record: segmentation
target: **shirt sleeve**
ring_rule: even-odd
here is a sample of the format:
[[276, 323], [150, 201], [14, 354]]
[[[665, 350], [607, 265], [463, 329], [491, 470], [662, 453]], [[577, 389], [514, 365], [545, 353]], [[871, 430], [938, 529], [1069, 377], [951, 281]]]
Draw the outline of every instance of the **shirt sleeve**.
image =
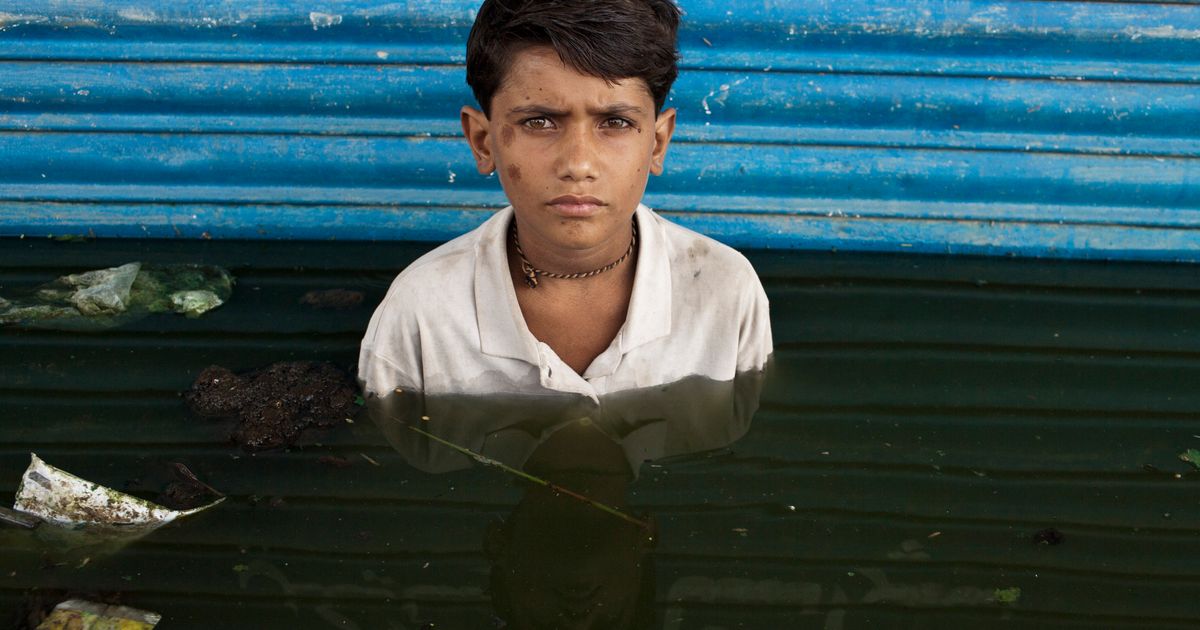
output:
[[773, 341], [769, 313], [769, 302], [760, 281], [751, 270], [751, 277], [743, 284], [748, 288], [743, 292], [738, 344], [738, 372], [744, 372], [764, 369], [773, 351]]
[[411, 391], [423, 389], [421, 338], [418, 315], [404, 305], [405, 300], [391, 299], [396, 292], [392, 290], [373, 315], [361, 345], [358, 366], [358, 378], [365, 394], [381, 396], [391, 393], [398, 388]]

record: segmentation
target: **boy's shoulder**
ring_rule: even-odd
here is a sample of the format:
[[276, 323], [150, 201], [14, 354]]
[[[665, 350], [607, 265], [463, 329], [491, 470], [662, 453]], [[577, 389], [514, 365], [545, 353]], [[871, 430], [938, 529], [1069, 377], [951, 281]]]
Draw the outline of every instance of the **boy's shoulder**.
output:
[[476, 307], [475, 292], [477, 260], [481, 241], [487, 236], [488, 226], [498, 218], [493, 216], [474, 229], [434, 248], [411, 263], [395, 277], [372, 316], [363, 340], [363, 347], [379, 353], [389, 353], [397, 337], [411, 336], [433, 323], [449, 331], [457, 331], [472, 324]]
[[423, 295], [431, 293], [445, 298], [449, 292], [459, 288], [469, 289], [472, 285], [479, 245], [493, 222], [497, 221], [501, 213], [494, 215], [475, 228], [438, 246], [416, 259], [395, 277], [388, 291], [389, 298], [398, 291], [408, 295], [419, 294]]
[[672, 275], [677, 277], [698, 279], [707, 273], [706, 284], [717, 280], [743, 282], [752, 281], [754, 285], [759, 284], [756, 272], [750, 262], [743, 254], [732, 247], [667, 219], [656, 212], [652, 212], [653, 217], [661, 228], [672, 270]]

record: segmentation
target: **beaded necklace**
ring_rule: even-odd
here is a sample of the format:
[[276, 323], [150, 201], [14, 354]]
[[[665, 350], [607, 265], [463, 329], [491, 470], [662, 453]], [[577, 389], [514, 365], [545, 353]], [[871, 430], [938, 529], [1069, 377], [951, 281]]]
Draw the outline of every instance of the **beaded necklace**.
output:
[[538, 286], [538, 275], [558, 279], [578, 279], [591, 277], [610, 270], [619, 265], [629, 257], [635, 249], [638, 235], [637, 222], [632, 220], [632, 237], [629, 247], [624, 254], [617, 259], [601, 267], [590, 271], [565, 274], [546, 271], [533, 266], [525, 256], [519, 242], [517, 228], [517, 223], [514, 218], [511, 227], [511, 237], [520, 260], [522, 273], [526, 282], [531, 289]]

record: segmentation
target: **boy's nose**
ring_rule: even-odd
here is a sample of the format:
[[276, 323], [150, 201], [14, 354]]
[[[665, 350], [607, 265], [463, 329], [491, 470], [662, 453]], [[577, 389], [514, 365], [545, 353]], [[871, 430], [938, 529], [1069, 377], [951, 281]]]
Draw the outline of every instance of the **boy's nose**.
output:
[[595, 180], [598, 174], [597, 168], [598, 164], [596, 141], [590, 129], [573, 129], [563, 136], [560, 156], [559, 175], [560, 179], [575, 181], [588, 181]]

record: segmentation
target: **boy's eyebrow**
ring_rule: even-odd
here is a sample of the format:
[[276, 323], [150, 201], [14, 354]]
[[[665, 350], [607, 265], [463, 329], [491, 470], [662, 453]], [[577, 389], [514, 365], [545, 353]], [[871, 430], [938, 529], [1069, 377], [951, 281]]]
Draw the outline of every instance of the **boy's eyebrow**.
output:
[[644, 109], [636, 105], [625, 103], [617, 103], [595, 110], [593, 113], [605, 115], [639, 115], [644, 113]]
[[[589, 113], [595, 115], [640, 115], [645, 111], [642, 107], [627, 103], [616, 103], [595, 109], [589, 109]], [[571, 112], [544, 105], [532, 104], [515, 107], [510, 110], [509, 114], [534, 114], [561, 117], [566, 116]]]
[[534, 114], [554, 116], [562, 117], [568, 114], [567, 110], [558, 110], [548, 106], [547, 105], [525, 105], [512, 108], [509, 112], [511, 114]]

